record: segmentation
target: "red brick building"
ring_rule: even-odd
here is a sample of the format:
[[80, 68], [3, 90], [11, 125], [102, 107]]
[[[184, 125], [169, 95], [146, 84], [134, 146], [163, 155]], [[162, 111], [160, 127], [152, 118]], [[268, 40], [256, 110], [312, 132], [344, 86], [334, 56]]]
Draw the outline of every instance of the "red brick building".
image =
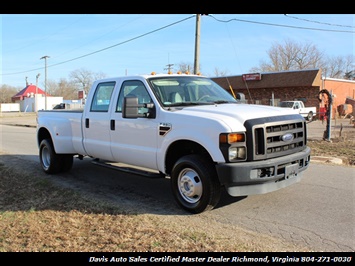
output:
[[[253, 104], [269, 105], [278, 106], [280, 101], [291, 100], [302, 100], [307, 108], [314, 106], [317, 108], [317, 113], [319, 113], [321, 107], [324, 107], [324, 103], [319, 101], [321, 90], [326, 89], [334, 95], [333, 100], [333, 115], [335, 115], [335, 110], [339, 110], [339, 105], [344, 105], [347, 97], [355, 98], [355, 81], [330, 79], [328, 78], [322, 79], [322, 73], [320, 69], [312, 69], [310, 70], [284, 71], [282, 72], [255, 73], [236, 76], [213, 77], [213, 80], [232, 94], [243, 93], [248, 103]], [[348, 104], [345, 108], [352, 108]]]
[[333, 114], [335, 111], [341, 115], [351, 114], [355, 115], [354, 110], [355, 112], [355, 80], [348, 80], [328, 78], [324, 78], [322, 87], [326, 89], [333, 94]]

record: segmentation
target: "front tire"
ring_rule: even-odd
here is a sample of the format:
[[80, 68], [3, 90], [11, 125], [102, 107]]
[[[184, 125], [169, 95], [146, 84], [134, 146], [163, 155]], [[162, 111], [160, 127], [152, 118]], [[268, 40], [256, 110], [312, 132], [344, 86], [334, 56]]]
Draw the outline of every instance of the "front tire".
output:
[[217, 176], [215, 168], [212, 162], [198, 155], [191, 154], [193, 155], [188, 155], [181, 158], [176, 162], [173, 168], [171, 176], [171, 182], [173, 195], [178, 204], [184, 209], [195, 214], [213, 209], [219, 202], [221, 194], [221, 186]]

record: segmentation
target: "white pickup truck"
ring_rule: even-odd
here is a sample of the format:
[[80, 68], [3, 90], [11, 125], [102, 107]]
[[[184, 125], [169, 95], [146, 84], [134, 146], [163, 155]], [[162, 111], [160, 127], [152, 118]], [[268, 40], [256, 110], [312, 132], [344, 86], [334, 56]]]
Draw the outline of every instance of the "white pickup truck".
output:
[[285, 108], [292, 108], [297, 113], [301, 114], [306, 120], [311, 121], [312, 121], [314, 117], [316, 114], [316, 107], [305, 107], [304, 103], [301, 101], [281, 101], [280, 103], [280, 107]]
[[[199, 213], [212, 209], [218, 204], [223, 186], [232, 197], [267, 193], [286, 187], [299, 181], [304, 171], [308, 168], [310, 160], [310, 149], [307, 145], [306, 121], [302, 116], [284, 108], [244, 104], [240, 103], [225, 90], [208, 78], [196, 75], [178, 74], [152, 74], [150, 75], [128, 76], [105, 79], [94, 82], [88, 94], [86, 104], [83, 110], [61, 110], [39, 111], [37, 118], [37, 139], [41, 166], [47, 174], [56, 174], [70, 170], [73, 166], [73, 156], [81, 159], [85, 157], [92, 158], [93, 162], [120, 170], [131, 169], [136, 173], [165, 178], [170, 178], [173, 195], [180, 207], [192, 213]], [[121, 163], [126, 167], [118, 167]]]

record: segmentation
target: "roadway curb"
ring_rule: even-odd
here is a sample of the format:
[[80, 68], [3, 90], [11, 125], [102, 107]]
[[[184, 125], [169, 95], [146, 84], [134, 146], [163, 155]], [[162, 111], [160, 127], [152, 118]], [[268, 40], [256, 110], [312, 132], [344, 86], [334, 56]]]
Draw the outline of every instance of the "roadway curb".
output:
[[343, 160], [339, 158], [330, 157], [322, 156], [311, 156], [311, 160], [310, 160], [311, 162], [324, 163], [328, 163], [341, 165], [343, 164]]

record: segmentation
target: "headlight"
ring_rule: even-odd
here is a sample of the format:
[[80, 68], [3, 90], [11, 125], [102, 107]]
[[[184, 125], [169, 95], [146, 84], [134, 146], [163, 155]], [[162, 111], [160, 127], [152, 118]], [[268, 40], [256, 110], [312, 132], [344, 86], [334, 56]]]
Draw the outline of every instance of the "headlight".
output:
[[222, 133], [219, 137], [220, 149], [227, 163], [228, 162], [245, 161], [247, 157], [246, 142], [246, 136], [244, 132], [236, 132], [234, 133]]
[[245, 160], [246, 158], [246, 148], [244, 147], [230, 147], [229, 150], [229, 159], [230, 161], [237, 160]]

